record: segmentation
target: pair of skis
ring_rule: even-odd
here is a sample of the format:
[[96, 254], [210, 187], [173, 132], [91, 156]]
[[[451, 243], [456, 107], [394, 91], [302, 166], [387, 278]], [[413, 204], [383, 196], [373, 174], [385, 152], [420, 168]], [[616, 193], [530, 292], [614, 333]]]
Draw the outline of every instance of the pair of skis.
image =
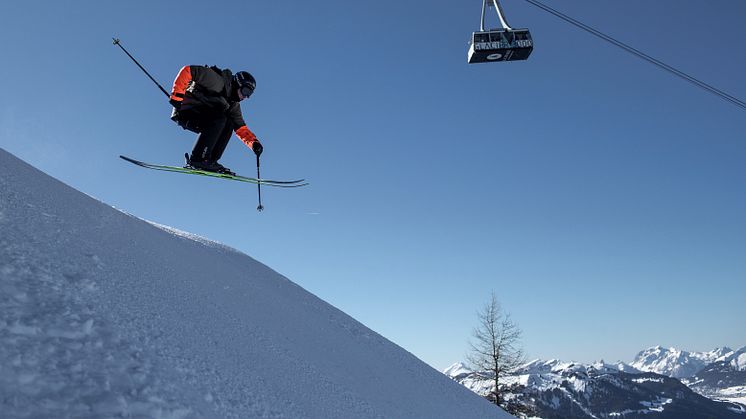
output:
[[[147, 163], [124, 156], [120, 155], [119, 157], [124, 160], [138, 166], [150, 169], [164, 171], [187, 174], [197, 175], [238, 181], [252, 184], [256, 184], [258, 188], [262, 185], [281, 188], [295, 188], [309, 185], [304, 179], [290, 180], [289, 181], [265, 179], [220, 173], [201, 170], [186, 166], [182, 167]], [[258, 211], [262, 211], [263, 207], [261, 203], [261, 189], [259, 189], [259, 205], [257, 208]]]
[[262, 179], [237, 175], [233, 175], [206, 171], [189, 167], [183, 167], [163, 165], [153, 164], [143, 162], [124, 156], [119, 155], [122, 159], [138, 166], [156, 170], [198, 175], [232, 180], [254, 184], [258, 184], [283, 188], [292, 188], [306, 186], [309, 184], [302, 179], [286, 181], [266, 179]]

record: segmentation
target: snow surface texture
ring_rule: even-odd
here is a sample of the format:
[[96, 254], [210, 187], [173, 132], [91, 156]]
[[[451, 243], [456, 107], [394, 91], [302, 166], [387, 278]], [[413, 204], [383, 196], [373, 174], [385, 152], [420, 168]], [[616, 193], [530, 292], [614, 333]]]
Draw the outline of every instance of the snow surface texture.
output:
[[0, 411], [3, 418], [73, 417], [78, 418], [133, 417], [172, 418], [506, 418], [510, 416], [348, 316], [253, 259], [233, 249], [162, 226], [156, 226], [111, 208], [53, 179], [0, 149]]

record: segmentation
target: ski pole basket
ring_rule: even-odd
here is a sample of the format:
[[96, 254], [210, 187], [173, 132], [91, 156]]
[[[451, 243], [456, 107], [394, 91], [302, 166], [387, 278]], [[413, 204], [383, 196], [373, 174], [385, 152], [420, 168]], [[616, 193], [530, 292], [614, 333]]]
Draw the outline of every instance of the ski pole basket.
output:
[[[468, 54], [468, 63], [478, 63], [498, 61], [504, 61], [527, 60], [533, 49], [533, 42], [529, 29], [513, 29], [508, 24], [498, 0], [483, 0], [480, 31], [473, 33]], [[494, 7], [500, 22], [501, 28], [485, 30], [485, 17], [487, 9]]]

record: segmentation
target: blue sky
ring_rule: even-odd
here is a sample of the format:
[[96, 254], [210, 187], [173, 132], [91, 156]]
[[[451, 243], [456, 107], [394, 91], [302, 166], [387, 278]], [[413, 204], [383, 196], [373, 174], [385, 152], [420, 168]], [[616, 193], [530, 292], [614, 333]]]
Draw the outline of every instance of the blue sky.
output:
[[[522, 1], [503, 2], [510, 24], [531, 29], [537, 47], [527, 62], [466, 65], [469, 34], [479, 27], [481, 3], [473, 2], [239, 2], [41, 2], [4, 2], [0, 7], [3, 99], [0, 103], [0, 146], [79, 190], [129, 213], [226, 243], [260, 260], [439, 369], [464, 358], [477, 309], [487, 301], [492, 290], [524, 331], [524, 346], [530, 358], [631, 360], [637, 351], [657, 344], [691, 350], [746, 345], [746, 216], [746, 112], [584, 32]], [[142, 170], [117, 159], [119, 153], [150, 162], [179, 164], [195, 139], [168, 120], [170, 108], [163, 95], [110, 40], [115, 35], [167, 89], [183, 64], [211, 64], [254, 73], [258, 83], [256, 94], [242, 105], [249, 126], [265, 144], [261, 173], [268, 178], [307, 178], [313, 185], [301, 190], [263, 190], [264, 213], [256, 213], [256, 190], [248, 185]], [[550, 5], [742, 99], [746, 98], [745, 3], [720, 0], [697, 5], [673, 1], [546, 1]], [[220, 162], [242, 174], [255, 173], [253, 154], [235, 138]]]

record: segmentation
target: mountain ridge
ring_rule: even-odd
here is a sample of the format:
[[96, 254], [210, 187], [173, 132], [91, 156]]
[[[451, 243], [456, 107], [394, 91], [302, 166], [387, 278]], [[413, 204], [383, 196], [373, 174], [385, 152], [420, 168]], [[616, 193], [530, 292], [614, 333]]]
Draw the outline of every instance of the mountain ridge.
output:
[[[656, 346], [639, 352], [632, 363], [617, 362], [612, 364], [600, 361], [589, 364], [538, 359], [530, 361], [518, 368], [514, 374], [501, 380], [500, 386], [509, 405], [533, 406], [533, 415], [544, 418], [558, 418], [605, 417], [609, 415], [621, 415], [627, 417], [668, 417], [672, 418], [735, 417], [746, 418], [746, 369], [743, 362], [746, 358], [746, 347], [735, 351], [725, 347], [706, 352], [690, 352]], [[494, 385], [483, 378], [490, 374], [474, 372], [462, 363], [455, 363], [443, 373], [478, 394], [486, 395], [494, 389]], [[691, 370], [698, 362], [703, 366], [687, 377], [675, 377]], [[669, 372], [670, 376], [656, 371]]]

